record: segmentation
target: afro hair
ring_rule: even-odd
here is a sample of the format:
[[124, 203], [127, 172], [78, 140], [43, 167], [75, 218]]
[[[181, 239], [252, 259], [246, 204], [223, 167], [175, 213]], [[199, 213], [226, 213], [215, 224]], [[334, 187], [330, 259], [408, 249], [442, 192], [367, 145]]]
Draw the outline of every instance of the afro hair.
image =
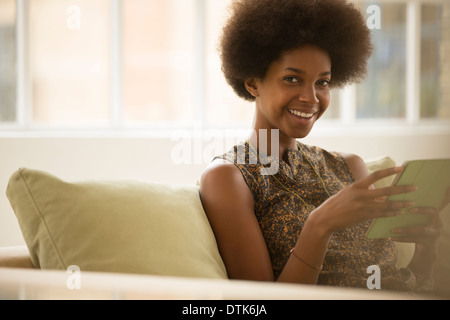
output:
[[232, 3], [230, 16], [224, 27], [219, 46], [219, 50], [222, 62], [222, 70], [228, 83], [240, 97], [250, 101], [255, 99], [246, 89], [244, 83], [248, 78], [255, 77], [263, 79], [270, 64], [278, 59], [285, 53], [306, 44], [312, 44], [320, 47], [329, 53], [332, 64], [331, 87], [342, 87], [347, 84], [361, 81], [367, 73], [367, 61], [372, 53], [371, 35], [364, 18], [360, 11], [353, 4], [343, 0], [236, 0]]

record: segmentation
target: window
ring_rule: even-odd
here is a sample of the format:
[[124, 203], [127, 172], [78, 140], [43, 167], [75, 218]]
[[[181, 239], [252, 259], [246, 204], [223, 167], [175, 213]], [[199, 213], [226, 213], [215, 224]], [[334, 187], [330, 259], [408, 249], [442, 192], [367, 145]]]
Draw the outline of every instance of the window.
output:
[[[450, 119], [450, 105], [446, 100], [445, 94], [450, 88], [450, 83], [446, 79], [445, 70], [449, 70], [445, 63], [450, 55], [445, 48], [450, 40], [448, 23], [450, 3], [442, 1], [399, 1], [393, 2], [379, 1], [378, 5], [381, 10], [381, 28], [371, 30], [375, 47], [374, 53], [369, 62], [369, 75], [365, 82], [357, 86], [356, 92], [357, 98], [357, 106], [356, 119], [392, 119], [403, 120], [413, 124], [424, 120], [435, 119], [446, 120]], [[364, 11], [374, 2], [360, 1], [361, 7]]]
[[146, 123], [155, 125], [159, 123], [182, 123], [186, 124], [194, 122], [196, 97], [196, 89], [195, 85], [199, 80], [194, 68], [196, 52], [196, 22], [198, 17], [195, 0], [127, 0], [122, 2], [122, 52], [123, 116], [124, 120], [133, 123]]
[[110, 46], [109, 13], [109, 0], [77, 0], [76, 2], [68, 0], [33, 0], [28, 3], [28, 34], [29, 68], [31, 91], [31, 122], [38, 125], [53, 125], [100, 124], [108, 122], [109, 117], [109, 68], [110, 62], [108, 53]]
[[[357, 85], [357, 112], [356, 117], [359, 119], [376, 118], [380, 119], [389, 118], [394, 118], [398, 119], [405, 118], [406, 112], [405, 98], [406, 98], [406, 28], [406, 5], [401, 3], [383, 3], [379, 5], [381, 14], [381, 24], [380, 29], [372, 28], [372, 38], [375, 45], [374, 52], [369, 60], [367, 80], [364, 83]], [[363, 12], [366, 12], [368, 4], [364, 3], [362, 6]]]
[[237, 96], [226, 82], [221, 70], [221, 63], [217, 50], [218, 42], [221, 32], [221, 28], [226, 21], [226, 17], [227, 9], [231, 2], [228, 0], [224, 1], [206, 1], [206, 7], [205, 14], [206, 20], [205, 37], [206, 59], [207, 63], [205, 67], [205, 103], [206, 107], [205, 118], [205, 122], [210, 126], [218, 127], [229, 126], [242, 126], [247, 127], [252, 120], [254, 111], [253, 104], [242, 99]]
[[16, 120], [16, 110], [15, 106], [16, 102], [16, 53], [15, 48], [16, 44], [15, 40], [16, 36], [15, 21], [15, 9], [14, 0], [4, 0], [0, 2], [0, 122], [12, 122]]
[[[32, 0], [1, 0], [0, 5], [0, 128], [30, 129], [55, 127], [124, 129], [137, 128], [249, 127], [253, 116], [253, 105], [236, 97], [222, 75], [217, 50], [218, 39], [231, 0]], [[331, 104], [324, 118], [324, 124], [345, 125], [377, 120], [416, 125], [425, 122], [441, 123], [450, 121], [450, 113], [450, 2], [443, 0], [377, 0], [360, 0], [356, 1], [368, 18], [372, 13], [367, 9], [374, 5], [380, 8], [380, 26], [371, 30], [375, 49], [369, 63], [368, 77], [364, 82], [344, 89], [332, 91]]]
[[421, 54], [420, 65], [421, 78], [420, 89], [421, 104], [420, 114], [421, 118], [427, 119], [432, 118], [450, 118], [450, 101], [448, 91], [450, 84], [450, 80], [448, 71], [450, 70], [448, 62], [449, 57], [450, 41], [450, 7], [448, 4], [444, 6], [443, 5], [427, 4], [422, 4], [421, 27], [421, 45], [420, 49]]

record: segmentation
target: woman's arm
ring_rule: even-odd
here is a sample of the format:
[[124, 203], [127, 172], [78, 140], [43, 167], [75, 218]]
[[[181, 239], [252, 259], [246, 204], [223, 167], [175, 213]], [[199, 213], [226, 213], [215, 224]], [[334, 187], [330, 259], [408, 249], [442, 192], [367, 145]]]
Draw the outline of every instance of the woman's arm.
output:
[[229, 278], [234, 279], [258, 280], [273, 281], [273, 276], [272, 266], [266, 245], [258, 222], [254, 213], [254, 203], [252, 194], [241, 173], [236, 166], [222, 160], [215, 160], [203, 173], [200, 180], [200, 196], [206, 213], [215, 235], [221, 255], [226, 267]]
[[[417, 214], [424, 214], [430, 216], [430, 224], [425, 227], [398, 229], [393, 231], [406, 235], [393, 240], [405, 242], [416, 242], [416, 247], [414, 255], [408, 267], [416, 273], [421, 275], [424, 277], [430, 277], [436, 257], [436, 242], [440, 234], [442, 223], [439, 217], [439, 209], [429, 208], [417, 208], [413, 212]], [[363, 160], [358, 156], [350, 154], [342, 154], [353, 174], [355, 180], [359, 180], [365, 178], [369, 173]], [[444, 198], [442, 208], [449, 202], [449, 198]], [[450, 188], [448, 193], [450, 198]]]
[[[221, 255], [226, 267], [230, 279], [237, 279], [274, 281], [273, 270], [267, 247], [254, 212], [254, 200], [251, 192], [238, 169], [233, 164], [215, 160], [203, 173], [200, 180], [200, 193], [203, 205], [215, 235]], [[303, 229], [301, 238], [298, 242], [295, 253], [307, 261], [321, 265], [327, 248], [330, 234], [320, 234], [319, 227], [315, 225], [314, 220], [309, 218]], [[316, 284], [319, 271], [312, 269], [291, 255], [283, 271], [278, 280], [288, 282], [307, 283]]]
[[[268, 251], [258, 222], [254, 213], [254, 202], [252, 194], [238, 169], [232, 164], [221, 161], [216, 161], [206, 169], [201, 178], [200, 193], [203, 205], [217, 240], [219, 249], [227, 269], [228, 275], [231, 279], [264, 280], [273, 282], [273, 271]], [[317, 283], [319, 272], [318, 268], [322, 263], [327, 250], [329, 240], [333, 232], [371, 218], [390, 216], [402, 213], [401, 209], [411, 205], [406, 202], [400, 201], [394, 202], [376, 201], [376, 199], [392, 194], [399, 194], [409, 192], [416, 189], [406, 186], [397, 186], [379, 189], [371, 190], [371, 186], [378, 180], [399, 172], [402, 168], [393, 168], [378, 171], [357, 181], [330, 198], [310, 214], [303, 228], [292, 255], [287, 262], [278, 280], [288, 282], [313, 284]]]
[[345, 153], [341, 153], [341, 154], [346, 162], [352, 174], [355, 181], [361, 180], [369, 175], [369, 172], [367, 167], [363, 159], [360, 157], [354, 154]]
[[[309, 216], [301, 233], [294, 251], [297, 255], [291, 255], [289, 260], [279, 278], [280, 281], [285, 281], [290, 282], [295, 278], [295, 282], [306, 283], [316, 283], [319, 275], [318, 268], [323, 262], [327, 249], [329, 240], [335, 227], [326, 227], [327, 225], [322, 217], [327, 215], [324, 210], [332, 211], [333, 204], [329, 207], [322, 208], [322, 206], [317, 209]], [[345, 160], [350, 170], [355, 181], [365, 179], [369, 176], [369, 172], [363, 159], [356, 155], [352, 154], [341, 154]], [[373, 189], [373, 185], [369, 185], [369, 189]]]

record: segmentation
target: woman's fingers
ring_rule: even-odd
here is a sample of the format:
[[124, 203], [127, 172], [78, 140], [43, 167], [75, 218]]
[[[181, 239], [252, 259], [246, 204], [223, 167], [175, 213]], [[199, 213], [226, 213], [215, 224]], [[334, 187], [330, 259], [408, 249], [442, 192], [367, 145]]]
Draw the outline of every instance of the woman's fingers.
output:
[[398, 242], [412, 242], [426, 244], [432, 244], [438, 239], [441, 234], [441, 230], [433, 227], [424, 226], [420, 226], [421, 227], [398, 228], [391, 230], [395, 234], [399, 235], [394, 237], [391, 239]]
[[391, 167], [393, 168], [384, 169], [376, 171], [369, 175], [363, 179], [360, 180], [355, 183], [356, 185], [364, 188], [368, 188], [372, 185], [378, 181], [382, 179], [399, 173], [403, 171], [403, 167]]
[[358, 181], [353, 184], [353, 187], [361, 191], [356, 195], [362, 200], [371, 200], [376, 199], [381, 202], [385, 200], [390, 196], [414, 192], [418, 190], [417, 186], [391, 186], [382, 188], [374, 189], [369, 189], [373, 184], [382, 179], [398, 173], [402, 172], [403, 167], [394, 167], [392, 168], [384, 169], [376, 171], [371, 174], [365, 178]]
[[403, 210], [414, 207], [414, 202], [410, 201], [375, 201], [369, 206], [375, 210], [379, 210], [384, 211], [382, 210], [388, 211], [392, 211]]
[[438, 209], [440, 211], [445, 208], [449, 203], [450, 205], [450, 186], [447, 190], [445, 195], [444, 196]]
[[381, 188], [370, 190], [370, 194], [369, 192], [367, 196], [373, 198], [385, 200], [386, 199], [390, 196], [395, 195], [410, 193], [414, 192], [418, 190], [418, 186], [391, 186], [389, 187]]
[[424, 226], [416, 226], [412, 227], [396, 228], [391, 231], [395, 234], [399, 235], [392, 239], [399, 242], [412, 242], [426, 244], [433, 244], [440, 236], [443, 225], [442, 221], [439, 215], [439, 210], [435, 208], [423, 207], [417, 207], [409, 210], [410, 213], [415, 214], [421, 214], [429, 217], [429, 223]]

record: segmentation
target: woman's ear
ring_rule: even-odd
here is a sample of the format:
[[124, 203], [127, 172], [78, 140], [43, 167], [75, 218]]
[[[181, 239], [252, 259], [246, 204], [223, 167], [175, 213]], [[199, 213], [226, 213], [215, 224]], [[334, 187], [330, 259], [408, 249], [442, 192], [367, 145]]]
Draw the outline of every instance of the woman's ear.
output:
[[245, 86], [247, 91], [255, 98], [259, 96], [259, 94], [257, 82], [256, 78], [248, 78], [244, 83]]

